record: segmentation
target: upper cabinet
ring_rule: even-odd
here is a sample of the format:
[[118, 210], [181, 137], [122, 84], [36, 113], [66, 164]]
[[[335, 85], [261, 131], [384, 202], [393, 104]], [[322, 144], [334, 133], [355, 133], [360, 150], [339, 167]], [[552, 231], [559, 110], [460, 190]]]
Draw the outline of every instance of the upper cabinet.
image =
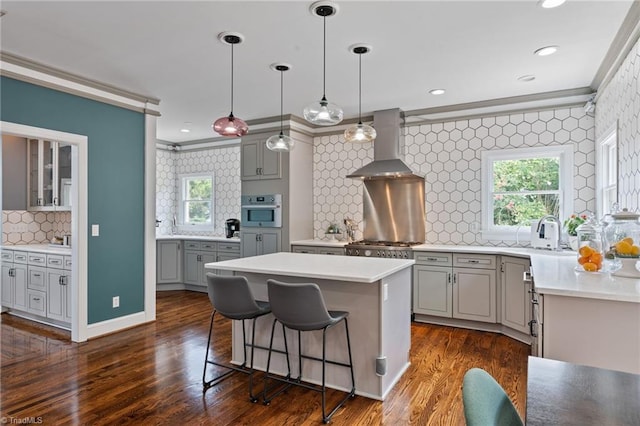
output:
[[255, 180], [278, 179], [282, 177], [281, 168], [281, 154], [270, 150], [266, 146], [265, 142], [269, 135], [262, 134], [243, 136], [241, 143], [241, 180]]
[[28, 174], [27, 178], [28, 196], [27, 210], [71, 210], [70, 200], [71, 190], [71, 145], [67, 145], [57, 142], [31, 138], [28, 142]]

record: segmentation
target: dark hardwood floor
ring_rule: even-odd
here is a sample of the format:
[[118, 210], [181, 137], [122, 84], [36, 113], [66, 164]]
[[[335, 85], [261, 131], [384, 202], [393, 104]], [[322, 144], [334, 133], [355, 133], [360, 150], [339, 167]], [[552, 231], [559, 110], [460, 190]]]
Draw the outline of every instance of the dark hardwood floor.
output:
[[[1, 315], [0, 414], [8, 419], [41, 418], [43, 424], [129, 424], [294, 425], [321, 424], [319, 394], [302, 389], [291, 389], [267, 406], [248, 402], [247, 376], [237, 374], [202, 395], [201, 377], [211, 308], [206, 294], [181, 291], [157, 293], [157, 321], [80, 344], [69, 342], [69, 334], [6, 314]], [[411, 366], [383, 403], [357, 396], [334, 415], [331, 425], [464, 425], [461, 391], [462, 376], [471, 367], [483, 367], [502, 385], [523, 417], [525, 402], [528, 346], [498, 334], [412, 323]], [[230, 358], [230, 325], [228, 320], [218, 316], [215, 323], [215, 354], [221, 361]], [[338, 398], [343, 394], [332, 392], [328, 402]]]

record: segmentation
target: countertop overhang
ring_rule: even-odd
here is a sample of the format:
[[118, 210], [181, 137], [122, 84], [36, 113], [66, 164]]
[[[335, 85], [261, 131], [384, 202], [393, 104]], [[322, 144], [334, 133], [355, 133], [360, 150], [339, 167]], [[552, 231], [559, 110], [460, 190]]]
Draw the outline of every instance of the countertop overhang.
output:
[[201, 241], [224, 242], [240, 242], [240, 238], [236, 237], [232, 238], [227, 238], [223, 236], [208, 236], [188, 235], [184, 235], [176, 234], [174, 235], [160, 235], [156, 236], [156, 241], [163, 240], [186, 240]]
[[25, 244], [23, 245], [2, 245], [2, 249], [7, 250], [19, 251], [32, 252], [37, 252], [50, 254], [65, 255], [69, 256], [73, 254], [70, 246], [64, 246], [45, 244]]
[[373, 283], [415, 264], [414, 260], [389, 259], [341, 256], [330, 256], [319, 254], [310, 254], [283, 252], [204, 264], [206, 269], [235, 271], [240, 272], [290, 276], [365, 283]]

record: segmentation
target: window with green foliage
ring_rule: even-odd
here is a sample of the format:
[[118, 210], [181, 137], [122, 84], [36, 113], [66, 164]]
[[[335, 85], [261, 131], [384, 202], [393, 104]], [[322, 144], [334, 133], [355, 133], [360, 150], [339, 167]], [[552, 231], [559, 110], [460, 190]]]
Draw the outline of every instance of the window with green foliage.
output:
[[[483, 180], [483, 235], [485, 239], [515, 239], [518, 229], [529, 229], [531, 222], [547, 215], [557, 216], [562, 222], [566, 212], [571, 212], [573, 187], [572, 182], [572, 147], [549, 147], [547, 148], [530, 148], [494, 151], [486, 151], [482, 153]], [[520, 239], [524, 240], [529, 232], [525, 231]]]
[[199, 175], [181, 175], [179, 179], [181, 187], [180, 195], [181, 194], [179, 214], [181, 224], [189, 226], [212, 226], [214, 199], [214, 182], [213, 175]]

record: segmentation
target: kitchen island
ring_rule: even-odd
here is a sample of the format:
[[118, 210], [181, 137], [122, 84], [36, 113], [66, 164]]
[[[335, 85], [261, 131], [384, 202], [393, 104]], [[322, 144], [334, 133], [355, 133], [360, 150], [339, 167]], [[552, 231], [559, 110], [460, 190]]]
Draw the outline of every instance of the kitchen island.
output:
[[[313, 282], [319, 285], [328, 309], [349, 311], [349, 323], [356, 387], [356, 394], [382, 401], [409, 366], [411, 303], [411, 285], [413, 260], [408, 260], [337, 256], [281, 252], [265, 255], [205, 264], [205, 268], [210, 270], [229, 271], [247, 278], [256, 298], [268, 301], [266, 280], [271, 278], [286, 282]], [[344, 328], [340, 325], [327, 332], [327, 358], [348, 361]], [[327, 386], [347, 392], [350, 388], [349, 373], [343, 368], [327, 364]], [[268, 347], [273, 316], [269, 315], [256, 323], [256, 345]], [[232, 363], [242, 363], [242, 334], [241, 323], [234, 321], [232, 336]], [[321, 354], [322, 332], [303, 333], [304, 353]], [[321, 379], [321, 363], [306, 361], [303, 370], [303, 379], [318, 384]], [[292, 330], [287, 331], [292, 364], [292, 374], [297, 374], [297, 340]], [[273, 354], [271, 370], [279, 374], [286, 374], [286, 363], [283, 355]], [[254, 363], [257, 369], [265, 370], [267, 351], [256, 350]], [[273, 348], [283, 348], [282, 336], [277, 330]]]

